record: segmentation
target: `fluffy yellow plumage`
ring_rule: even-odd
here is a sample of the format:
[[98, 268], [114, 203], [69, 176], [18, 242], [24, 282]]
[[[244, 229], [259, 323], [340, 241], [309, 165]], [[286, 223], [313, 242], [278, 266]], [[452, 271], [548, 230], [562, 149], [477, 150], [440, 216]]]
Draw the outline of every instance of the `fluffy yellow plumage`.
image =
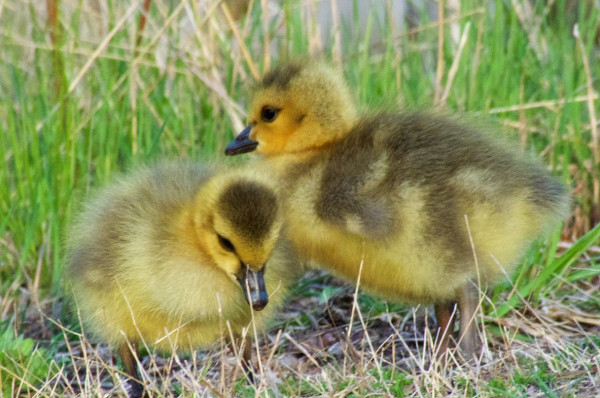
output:
[[[255, 172], [238, 170], [217, 173], [204, 166], [179, 163], [168, 163], [127, 175], [104, 189], [88, 203], [70, 234], [68, 269], [72, 291], [85, 325], [93, 334], [119, 348], [128, 372], [135, 377], [137, 372], [127, 341], [134, 346], [142, 339], [148, 344], [163, 350], [202, 348], [229, 334], [224, 322], [229, 322], [236, 338], [248, 327], [253, 317], [260, 327], [281, 303], [294, 272], [289, 262], [292, 258], [279, 238], [282, 222], [282, 210], [273, 184]], [[141, 384], [133, 384], [135, 396], [141, 392]], [[246, 357], [250, 354], [248, 343]]]
[[[424, 113], [395, 114], [381, 113], [359, 117], [341, 73], [318, 61], [303, 60], [282, 64], [266, 74], [256, 89], [249, 111], [249, 125], [226, 149], [228, 155], [254, 151], [264, 156], [255, 168], [266, 168], [282, 182], [286, 200], [286, 230], [295, 247], [302, 256], [351, 281], [356, 281], [362, 264], [361, 285], [369, 291], [386, 298], [434, 304], [441, 332], [454, 328], [451, 317], [455, 301], [459, 304], [461, 328], [459, 339], [463, 353], [469, 358], [475, 351], [477, 343], [476, 330], [471, 327], [478, 296], [474, 282], [493, 283], [512, 270], [532, 241], [568, 214], [569, 199], [563, 186], [538, 165], [524, 158], [506, 145], [451, 119]], [[448, 334], [441, 333], [440, 353], [448, 346]], [[475, 263], [470, 237], [473, 241], [477, 258]]]

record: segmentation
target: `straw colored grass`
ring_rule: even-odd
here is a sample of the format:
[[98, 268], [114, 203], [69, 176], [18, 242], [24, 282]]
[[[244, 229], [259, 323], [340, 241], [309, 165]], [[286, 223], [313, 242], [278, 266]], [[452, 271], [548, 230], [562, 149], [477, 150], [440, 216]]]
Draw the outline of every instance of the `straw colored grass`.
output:
[[246, 384], [234, 350], [217, 343], [213, 349], [189, 356], [149, 354], [139, 357], [150, 396], [425, 396], [522, 396], [591, 397], [599, 394], [600, 303], [600, 185], [598, 73], [600, 11], [594, 1], [503, 1], [375, 2], [381, 5], [353, 10], [354, 2], [328, 0], [314, 1], [232, 1], [98, 0], [78, 1], [0, 0], [0, 337], [0, 344], [22, 351], [0, 351], [0, 395], [75, 396], [124, 395], [124, 373], [108, 346], [89, 341], [74, 311], [64, 298], [62, 249], [66, 229], [90, 189], [105, 184], [118, 171], [166, 157], [182, 156], [202, 161], [216, 158], [235, 165], [244, 160], [221, 157], [225, 144], [244, 126], [246, 94], [257, 77], [283, 57], [308, 54], [325, 57], [342, 67], [364, 109], [438, 107], [482, 122], [544, 161], [573, 191], [573, 214], [566, 224], [529, 250], [516, 274], [482, 293], [478, 322], [485, 325], [484, 349], [480, 359], [469, 367], [451, 356], [444, 365], [431, 359], [435, 321], [429, 309], [382, 302], [317, 271], [306, 275], [273, 326], [259, 337], [258, 383]]

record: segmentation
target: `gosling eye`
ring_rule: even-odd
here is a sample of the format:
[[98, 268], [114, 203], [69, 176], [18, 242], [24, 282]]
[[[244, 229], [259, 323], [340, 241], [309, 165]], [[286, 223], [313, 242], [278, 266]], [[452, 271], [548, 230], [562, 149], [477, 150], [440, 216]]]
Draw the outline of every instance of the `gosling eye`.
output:
[[269, 106], [266, 106], [262, 108], [261, 113], [261, 119], [265, 122], [271, 123], [272, 122], [277, 118], [279, 111], [280, 110]]
[[235, 252], [235, 248], [231, 241], [228, 239], [220, 235], [217, 235], [218, 237], [219, 242], [222, 248], [230, 252]]

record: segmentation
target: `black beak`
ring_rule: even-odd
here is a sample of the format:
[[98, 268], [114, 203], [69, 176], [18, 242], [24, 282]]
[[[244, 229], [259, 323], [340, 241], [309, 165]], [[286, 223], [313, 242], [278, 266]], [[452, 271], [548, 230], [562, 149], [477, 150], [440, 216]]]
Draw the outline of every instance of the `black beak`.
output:
[[251, 125], [245, 128], [225, 149], [225, 155], [236, 155], [240, 154], [254, 151], [258, 145], [258, 142], [250, 140], [249, 137], [252, 127]]
[[246, 301], [251, 305], [254, 310], [259, 311], [265, 308], [269, 299], [265, 284], [264, 277], [265, 266], [258, 271], [253, 271], [244, 263], [243, 277], [238, 277], [238, 281], [241, 285], [245, 295]]

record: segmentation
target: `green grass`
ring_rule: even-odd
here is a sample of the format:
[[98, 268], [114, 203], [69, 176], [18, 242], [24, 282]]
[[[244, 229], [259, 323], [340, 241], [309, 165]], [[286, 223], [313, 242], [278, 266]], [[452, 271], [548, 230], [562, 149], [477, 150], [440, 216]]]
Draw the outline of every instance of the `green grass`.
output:
[[[107, 183], [116, 172], [166, 157], [182, 156], [198, 160], [216, 159], [236, 165], [244, 159], [224, 159], [222, 150], [244, 122], [243, 110], [252, 81], [252, 69], [225, 21], [205, 13], [195, 1], [182, 8], [178, 2], [153, 0], [139, 48], [134, 45], [138, 25], [125, 17], [130, 10], [136, 22], [142, 6], [130, 9], [132, 2], [111, 0], [97, 13], [87, 2], [65, 1], [59, 3], [59, 36], [54, 51], [41, 2], [8, 0], [0, 5], [0, 207], [0, 324], [24, 334], [30, 310], [36, 308], [52, 317], [69, 318], [65, 310], [47, 310], [61, 300], [63, 247], [66, 229], [89, 189]], [[513, 309], [537, 308], [543, 300], [567, 294], [597, 282], [600, 266], [597, 252], [588, 252], [600, 237], [593, 190], [600, 177], [600, 159], [594, 157], [588, 100], [599, 115], [599, 100], [589, 94], [584, 59], [588, 58], [593, 88], [598, 93], [600, 10], [590, 1], [581, 1], [572, 13], [564, 10], [569, 1], [556, 1], [552, 9], [546, 9], [545, 2], [516, 2], [532, 4], [532, 18], [512, 6], [515, 2], [462, 0], [459, 15], [448, 14], [443, 45], [442, 93], [447, 87], [447, 98], [436, 98], [438, 26], [425, 10], [418, 10], [413, 25], [391, 27], [387, 19], [368, 14], [364, 26], [355, 11], [350, 22], [364, 31], [341, 43], [342, 65], [363, 110], [379, 107], [412, 109], [435, 106], [491, 126], [508, 139], [519, 143], [524, 151], [540, 157], [573, 191], [573, 216], [566, 227], [531, 249], [513, 280], [499, 285], [489, 296], [485, 311], [499, 317], [511, 315]], [[271, 12], [267, 31], [272, 45], [264, 51], [265, 32], [259, 0], [238, 25], [253, 63], [261, 73], [267, 61], [303, 54], [319, 46], [314, 32], [294, 1], [285, 1], [278, 16]], [[410, 390], [403, 373], [387, 375], [366, 377], [373, 390], [384, 391], [379, 382], [400, 396]], [[361, 306], [375, 317], [390, 310], [387, 304], [371, 298], [361, 298]], [[551, 391], [555, 382], [536, 372], [538, 379], [509, 381], [518, 384], [535, 383], [542, 392]], [[493, 378], [483, 389], [505, 389], [507, 396], [521, 396], [523, 392]], [[304, 386], [298, 380], [289, 393], [317, 395], [327, 387]], [[369, 388], [335, 385], [351, 394], [365, 393]], [[599, 299], [597, 292], [583, 301], [597, 310]], [[331, 40], [326, 40], [321, 56], [332, 58]], [[572, 35], [574, 22], [578, 25], [581, 42]], [[458, 54], [461, 35], [466, 39], [459, 59]], [[60, 338], [60, 330], [51, 325], [52, 332]], [[40, 344], [54, 344], [39, 338]]]
[[56, 368], [51, 370], [52, 359], [46, 350], [35, 347], [36, 343], [30, 338], [24, 339], [20, 336], [15, 336], [12, 330], [6, 329], [0, 336], [0, 392], [5, 396], [17, 396], [21, 392], [30, 391], [30, 386], [42, 383], [50, 373], [56, 372]]

